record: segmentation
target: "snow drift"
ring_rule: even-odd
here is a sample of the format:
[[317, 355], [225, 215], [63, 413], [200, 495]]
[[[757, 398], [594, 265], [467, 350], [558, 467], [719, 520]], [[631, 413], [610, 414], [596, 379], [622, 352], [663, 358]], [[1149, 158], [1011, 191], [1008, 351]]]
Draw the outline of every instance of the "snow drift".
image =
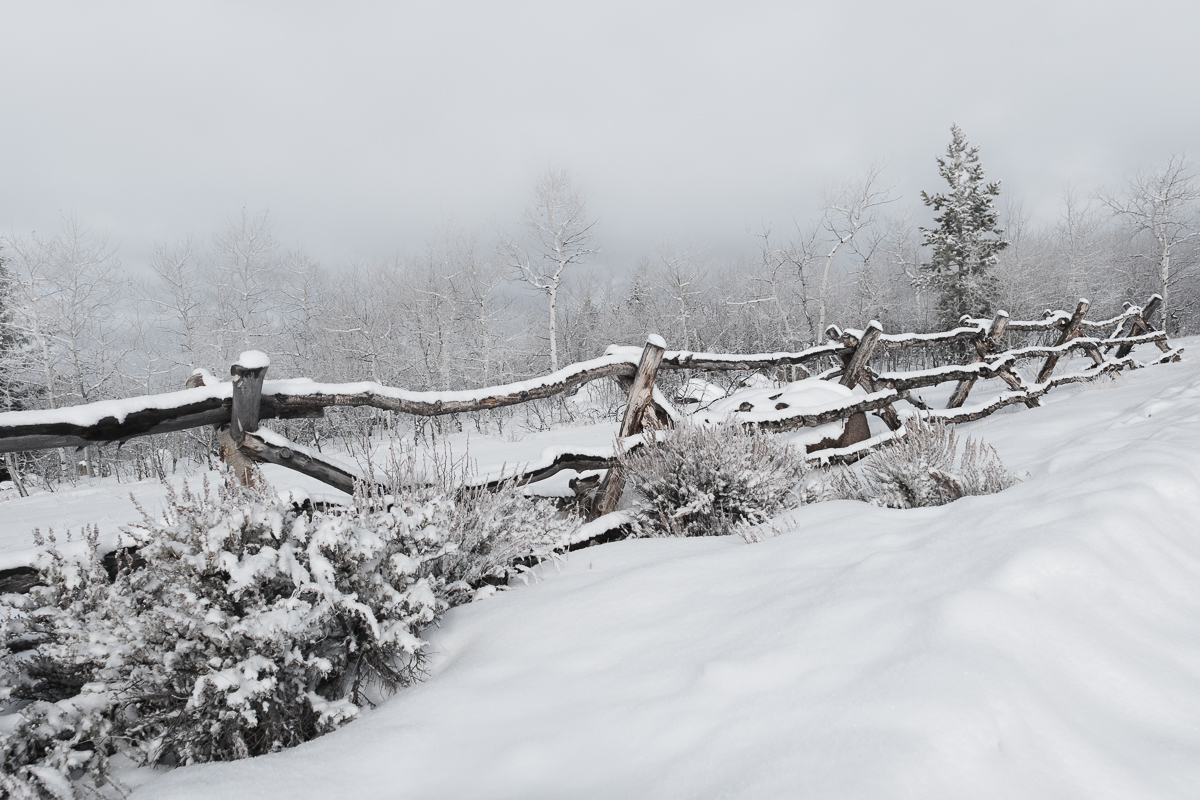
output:
[[179, 769], [159, 777], [141, 773], [137, 798], [287, 797], [294, 798], [828, 797], [833, 798], [1191, 797], [1200, 781], [1200, 363], [1188, 362], [1142, 370], [1103, 384], [1059, 389], [1042, 408], [1002, 413], [960, 429], [989, 441], [1024, 482], [1000, 494], [966, 498], [939, 508], [891, 511], [845, 500], [806, 506], [775, 520], [783, 535], [749, 546], [736, 537], [624, 541], [572, 553], [567, 564], [545, 568], [541, 582], [454, 610], [433, 633], [433, 673], [346, 728], [287, 752], [249, 760]]

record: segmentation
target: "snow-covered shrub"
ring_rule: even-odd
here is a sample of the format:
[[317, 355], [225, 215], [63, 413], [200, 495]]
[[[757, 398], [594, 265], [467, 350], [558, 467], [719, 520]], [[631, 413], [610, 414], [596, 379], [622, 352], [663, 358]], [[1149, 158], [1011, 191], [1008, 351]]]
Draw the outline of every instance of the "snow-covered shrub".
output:
[[805, 484], [810, 468], [802, 453], [769, 434], [731, 424], [714, 425], [684, 424], [662, 433], [621, 458], [621, 464], [640, 501], [639, 526], [647, 535], [672, 535], [689, 536], [730, 534], [740, 526], [761, 524], [784, 509], [800, 505], [807, 500]]
[[77, 789], [95, 795], [107, 782], [108, 757], [111, 753], [113, 698], [103, 687], [90, 683], [98, 662], [87, 649], [77, 650], [75, 644], [88, 641], [88, 626], [108, 611], [108, 577], [97, 555], [99, 530], [89, 526], [82, 535], [88, 546], [88, 558], [80, 562], [61, 555], [52, 531], [48, 543], [35, 530], [35, 542], [44, 548], [36, 564], [42, 582], [25, 595], [7, 595], [0, 599], [0, 682], [0, 702], [11, 712], [0, 716], [0, 798], [72, 798]]
[[[448, 589], [477, 589], [486, 584], [503, 584], [510, 578], [525, 571], [532, 564], [545, 560], [566, 549], [570, 535], [580, 527], [582, 521], [574, 514], [562, 515], [551, 500], [525, 497], [515, 481], [509, 480], [490, 490], [481, 486], [460, 488], [447, 525], [449, 546], [443, 555], [429, 561], [432, 572], [444, 580]], [[449, 595], [453, 604], [464, 596], [456, 592]]]
[[0, 697], [0, 762], [5, 778], [0, 797], [58, 797], [64, 787], [93, 788], [104, 783], [107, 758], [118, 747], [137, 760], [166, 765], [242, 758], [289, 747], [322, 734], [355, 717], [372, 687], [390, 692], [419, 678], [424, 645], [419, 632], [489, 579], [502, 580], [521, 568], [516, 562], [549, 556], [579, 522], [557, 519], [550, 503], [529, 501], [510, 483], [494, 493], [466, 489], [455, 502], [432, 488], [396, 498], [361, 494], [348, 508], [308, 513], [292, 499], [241, 486], [231, 476], [199, 492], [171, 490], [163, 516], [142, 512], [143, 522], [127, 529], [145, 568], [121, 570], [111, 583], [98, 556], [98, 532], [88, 529], [89, 557], [79, 562], [60, 555], [52, 540], [37, 564], [42, 583], [28, 595], [8, 595], [0, 602], [1, 666], [8, 689]]
[[[111, 731], [147, 762], [172, 764], [241, 758], [284, 748], [318, 736], [354, 717], [370, 684], [389, 691], [418, 677], [424, 643], [417, 634], [448, 606], [441, 596], [442, 578], [428, 574], [427, 562], [447, 553], [447, 525], [453, 505], [443, 500], [394, 504], [387, 510], [363, 501], [334, 513], [306, 515], [289, 503], [231, 481], [199, 492], [172, 493], [163, 518], [144, 513], [143, 523], [126, 531], [138, 543], [146, 568], [122, 571], [111, 585], [94, 567], [79, 567], [51, 554], [32, 604], [33, 634], [45, 637], [28, 660], [30, 665], [48, 664], [45, 675], [77, 677], [92, 708], [111, 708]], [[18, 710], [2, 745], [8, 752], [36, 752], [25, 741], [33, 723], [29, 713], [50, 712], [45, 700]], [[48, 683], [27, 677], [14, 694], [46, 695]], [[44, 761], [37, 768], [54, 769], [57, 762]]]
[[388, 691], [412, 682], [418, 675], [424, 642], [416, 635], [445, 609], [440, 580], [423, 573], [425, 563], [444, 554], [450, 504], [438, 498], [419, 503], [397, 502], [388, 510], [360, 500], [344, 510], [308, 516], [281, 500], [231, 482], [203, 492], [173, 494], [165, 519], [145, 515], [142, 525], [129, 531], [140, 542], [147, 569], [122, 573], [113, 592], [130, 596], [140, 612], [114, 633], [109, 661], [98, 675], [138, 712], [127, 733], [146, 744], [150, 761], [189, 762], [240, 758], [288, 747], [327, 732], [355, 716], [365, 688], [375, 683]]
[[[533, 564], [551, 558], [567, 548], [570, 537], [583, 523], [577, 514], [560, 510], [552, 500], [528, 496], [516, 478], [503, 476], [489, 486], [479, 482], [467, 452], [456, 457], [447, 446], [422, 451], [394, 440], [382, 458], [381, 470], [388, 486], [402, 487], [401, 492], [411, 499], [445, 497], [455, 498], [447, 527], [448, 547], [445, 554], [429, 563], [432, 573], [444, 579], [452, 605], [471, 598], [473, 591], [487, 584], [501, 586]], [[386, 504], [390, 499], [383, 487], [372, 487], [377, 502]], [[373, 470], [368, 458], [365, 467]]]
[[0, 731], [0, 797], [16, 800], [68, 800], [81, 794], [100, 795], [100, 788], [109, 784], [107, 750], [112, 731], [112, 700], [106, 693], [85, 691], [74, 697], [56, 702], [35, 701], [23, 707], [20, 712], [0, 717], [5, 726]]
[[927, 421], [915, 418], [906, 423], [906, 435], [890, 446], [872, 453], [856, 468], [850, 468], [834, 475], [828, 487], [834, 498], [863, 500], [882, 507], [907, 508], [942, 505], [964, 496], [995, 493], [1016, 484], [1017, 479], [1006, 470], [994, 448], [970, 437], [966, 438], [960, 451], [955, 431], [940, 420]]

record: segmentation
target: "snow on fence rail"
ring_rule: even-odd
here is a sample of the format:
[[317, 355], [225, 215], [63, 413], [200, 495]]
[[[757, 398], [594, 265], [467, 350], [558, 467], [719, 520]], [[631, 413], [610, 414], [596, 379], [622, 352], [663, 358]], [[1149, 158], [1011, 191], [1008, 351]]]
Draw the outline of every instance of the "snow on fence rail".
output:
[[[1073, 312], [1047, 310], [1040, 321], [1010, 321], [1003, 311], [993, 320], [964, 317], [957, 328], [942, 332], [885, 334], [877, 321], [862, 330], [828, 328], [828, 342], [797, 352], [738, 354], [668, 351], [662, 338], [651, 335], [644, 348], [613, 346], [604, 355], [531, 380], [465, 391], [416, 392], [369, 382], [326, 384], [305, 379], [265, 380], [270, 360], [258, 351], [245, 352], [231, 368], [232, 382], [220, 382], [199, 370], [181, 391], [55, 409], [0, 412], [0, 453], [126, 441], [130, 438], [216, 425], [223, 457], [232, 464], [256, 461], [283, 465], [350, 492], [362, 477], [347, 466], [258, 427], [260, 419], [319, 418], [329, 406], [364, 406], [426, 417], [492, 409], [555, 396], [601, 378], [617, 379], [629, 396], [619, 432], [622, 439], [671, 424], [681, 416], [654, 384], [660, 370], [749, 371], [787, 367], [866, 392], [817, 406], [791, 408], [785, 401], [758, 410], [749, 402], [727, 415], [730, 420], [772, 431], [786, 431], [846, 420], [840, 437], [809, 446], [810, 457], [825, 462], [850, 462], [905, 433], [894, 403], [905, 399], [923, 415], [953, 422], [972, 421], [1019, 402], [1034, 407], [1051, 388], [1131, 368], [1177, 360], [1182, 352], [1150, 323], [1162, 300], [1155, 294], [1144, 308], [1126, 304], [1121, 314], [1105, 320], [1087, 321], [1088, 302], [1081, 299]], [[507, 477], [524, 482], [539, 481], [565, 469], [609, 471], [598, 490], [593, 515], [614, 509], [623, 484], [612, 452], [555, 452]], [[913, 371], [875, 371], [870, 366], [873, 356], [900, 349], [955, 344], [973, 350], [971, 362]], [[909, 394], [913, 390], [948, 382], [957, 382], [946, 410], [933, 410]], [[964, 406], [972, 387], [980, 379], [1001, 379], [1010, 390], [979, 405]], [[1003, 350], [1000, 343], [1009, 332], [1056, 334], [1057, 342]], [[1080, 350], [1094, 362], [1083, 371], [1051, 377], [1060, 357]], [[1019, 361], [1044, 359], [1035, 381], [1027, 385], [1015, 369]], [[1129, 355], [1138, 344], [1154, 344], [1161, 353], [1145, 365]], [[865, 412], [878, 415], [890, 430], [872, 437]], [[1083, 335], [1084, 330], [1109, 332], [1102, 336]]]

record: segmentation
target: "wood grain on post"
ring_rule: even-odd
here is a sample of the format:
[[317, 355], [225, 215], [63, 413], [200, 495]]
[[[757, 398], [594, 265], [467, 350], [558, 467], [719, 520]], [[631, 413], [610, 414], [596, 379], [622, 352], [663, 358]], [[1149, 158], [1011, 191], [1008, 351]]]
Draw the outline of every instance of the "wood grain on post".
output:
[[231, 417], [229, 425], [218, 428], [218, 440], [221, 457], [234, 471], [239, 481], [245, 485], [255, 484], [254, 459], [241, 448], [246, 434], [258, 430], [263, 381], [269, 364], [268, 356], [258, 351], [248, 351], [242, 353], [230, 369], [233, 379]]
[[[629, 390], [627, 403], [618, 434], [620, 440], [643, 431], [647, 413], [653, 414], [653, 401], [652, 397], [654, 382], [665, 351], [665, 342], [658, 336], [650, 336], [647, 341]], [[598, 488], [589, 519], [594, 519], [616, 510], [624, 487], [625, 479], [621, 467], [614, 464]]]
[[[1001, 310], [993, 320], [987, 332], [981, 332], [973, 341], [975, 353], [971, 363], [976, 363], [984, 360], [997, 351], [999, 341], [1006, 331], [1009, 321], [1008, 313]], [[948, 409], [957, 408], [962, 406], [977, 379], [972, 378], [958, 383], [947, 405]]]
[[[1152, 315], [1156, 313], [1162, 302], [1161, 295], [1155, 294], [1150, 299], [1140, 314], [1132, 318], [1129, 330], [1129, 336], [1153, 332], [1156, 330], [1150, 321]], [[1118, 350], [1117, 355], [1118, 360], [1127, 356], [1132, 351], [1134, 344], [1122, 344]], [[1162, 352], [1169, 352], [1170, 348], [1165, 342], [1159, 341], [1155, 343]]]
[[[998, 352], [1000, 348], [1000, 341], [1008, 329], [1010, 319], [1006, 313], [1002, 312], [993, 321], [986, 340], [984, 357]], [[1008, 365], [997, 370], [997, 375], [1013, 391], [1026, 392], [1026, 387], [1021, 378]], [[1027, 396], [1023, 401], [1026, 406], [1032, 408], [1040, 406], [1040, 400], [1035, 396]], [[948, 405], [948, 408], [960, 407], [967, 397], [965, 391], [962, 400], [958, 405]], [[969, 382], [973, 385], [973, 380]]]
[[[879, 322], [872, 320], [867, 327], [851, 354], [844, 361], [844, 367], [839, 382], [842, 386], [852, 389], [866, 377], [869, 384], [874, 385], [870, 380], [868, 367], [872, 352], [882, 333], [882, 327]], [[869, 425], [865, 412], [859, 411], [847, 418], [843, 432], [837, 441], [836, 447], [844, 447], [864, 441], [870, 437]], [[896, 412], [888, 406], [894, 417]], [[900, 421], [896, 418], [897, 428]]]
[[243, 433], [257, 431], [259, 424], [259, 417], [263, 383], [269, 364], [268, 356], [258, 351], [249, 351], [241, 354], [237, 362], [232, 365], [230, 369], [233, 380], [230, 430], [232, 438], [236, 441], [240, 440]]
[[[875, 412], [883, 421], [889, 429], [894, 431], [902, 428], [902, 423], [893, 405], [888, 404], [881, 407]], [[884, 388], [875, 380], [871, 370], [865, 368], [859, 376], [859, 385], [866, 391], [873, 394]], [[904, 396], [907, 401], [917, 404], [911, 398]]]
[[[1147, 311], [1158, 308], [1155, 299], [1159, 295], [1153, 295], [1146, 307], [1127, 317], [1122, 321], [1118, 329], [1110, 338], [1114, 339], [1131, 337], [1139, 334], [1144, 327], [1140, 324], [1143, 318], [1148, 316]], [[1123, 352], [1122, 359], [1133, 347], [1126, 348], [1122, 345], [1110, 344], [1105, 347], [1105, 354], [1117, 346], [1119, 352]], [[1131, 303], [1127, 301], [1123, 305], [1123, 311], [1129, 313], [1133, 308]]]
[[[1075, 311], [1062, 330], [1056, 346], [1060, 346], [1066, 343], [1075, 336], [1080, 324], [1090, 305], [1086, 299], [1080, 299]], [[1038, 374], [1035, 382], [1040, 384], [1049, 379], [1059, 359], [1059, 355], [1053, 354], [1047, 358]]]

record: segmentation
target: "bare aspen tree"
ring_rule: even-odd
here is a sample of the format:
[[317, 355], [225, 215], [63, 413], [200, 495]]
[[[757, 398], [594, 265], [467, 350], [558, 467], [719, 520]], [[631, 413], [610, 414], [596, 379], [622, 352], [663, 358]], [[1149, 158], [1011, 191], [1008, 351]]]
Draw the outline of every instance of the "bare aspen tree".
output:
[[333, 337], [334, 347], [345, 361], [348, 376], [361, 375], [361, 367], [365, 365], [367, 373], [374, 382], [385, 383], [395, 378], [393, 351], [402, 317], [396, 304], [395, 271], [389, 264], [353, 264], [343, 273], [331, 309], [332, 323], [327, 332]]
[[835, 187], [827, 192], [823, 205], [822, 227], [831, 239], [830, 248], [824, 257], [818, 302], [817, 332], [823, 336], [828, 323], [827, 309], [831, 271], [836, 257], [840, 250], [852, 242], [862, 229], [875, 223], [877, 209], [893, 201], [890, 187], [881, 186], [882, 163], [875, 163], [868, 167], [861, 177], [855, 180]]
[[239, 351], [260, 348], [260, 340], [270, 333], [270, 313], [278, 276], [277, 243], [272, 234], [268, 211], [253, 214], [242, 208], [226, 229], [213, 237], [215, 252], [213, 288], [216, 292], [216, 309], [219, 316], [220, 358], [227, 362]]
[[322, 374], [308, 377], [333, 377], [325, 372], [329, 366], [323, 356], [325, 349], [325, 320], [327, 316], [331, 284], [322, 268], [301, 250], [289, 250], [284, 256], [280, 265], [280, 294], [282, 325], [282, 337], [279, 343], [279, 355], [287, 355], [287, 360], [281, 363], [299, 374], [308, 374], [315, 369], [320, 369]]
[[455, 332], [453, 287], [446, 281], [447, 263], [435, 250], [416, 263], [416, 268], [408, 272], [405, 292], [410, 322], [407, 329], [414, 338], [419, 351], [426, 387], [447, 390], [451, 388]]
[[872, 319], [884, 319], [890, 316], [885, 293], [886, 287], [877, 261], [882, 261], [886, 254], [887, 230], [881, 226], [872, 225], [866, 228], [848, 245], [851, 263], [850, 270], [854, 279], [852, 300], [854, 324], [865, 327]]
[[[31, 344], [45, 381], [46, 399], [52, 408], [77, 402], [84, 403], [105, 397], [104, 387], [118, 377], [122, 361], [131, 348], [124, 336], [126, 326], [121, 315], [117, 313], [125, 295], [126, 279], [115, 253], [104, 237], [90, 232], [75, 218], [66, 218], [59, 234], [48, 240], [33, 236], [24, 240], [9, 240], [19, 272], [18, 284], [23, 297], [14, 326]], [[93, 475], [93, 447], [86, 447], [85, 461], [89, 475]]]
[[818, 261], [817, 248], [819, 229], [815, 226], [800, 232], [789, 243], [777, 245], [773, 240], [770, 226], [754, 234], [760, 241], [757, 269], [751, 280], [754, 290], [747, 298], [726, 300], [728, 306], [757, 306], [774, 315], [779, 327], [780, 344], [788, 348], [799, 343], [801, 335], [794, 330], [793, 317], [797, 311], [803, 316], [808, 332], [808, 341], [815, 344], [819, 339], [813, 307], [814, 300], [810, 286], [814, 264]]
[[558, 370], [557, 319], [558, 296], [566, 270], [600, 251], [592, 245], [596, 220], [588, 219], [583, 193], [574, 187], [568, 171], [551, 168], [535, 182], [530, 204], [525, 211], [523, 221], [524, 246], [513, 238], [504, 238], [502, 248], [510, 267], [518, 273], [518, 278], [546, 296], [548, 304], [547, 331], [551, 371]]
[[140, 300], [157, 311], [163, 328], [170, 332], [175, 345], [173, 354], [181, 367], [186, 367], [188, 375], [217, 354], [201, 352], [211, 347], [211, 342], [205, 342], [205, 316], [210, 299], [211, 277], [204, 268], [201, 247], [197, 241], [189, 237], [175, 243], [158, 245], [152, 253], [150, 267], [156, 279], [155, 284], [142, 286]]
[[668, 318], [673, 323], [668, 330], [674, 347], [681, 349], [691, 349], [693, 345], [703, 346], [695, 334], [696, 300], [704, 295], [707, 264], [694, 253], [686, 251], [679, 253], [668, 247], [662, 247], [658, 253], [657, 268], [657, 282], [665, 294], [665, 300], [668, 305]]
[[1183, 273], [1178, 264], [1172, 264], [1173, 255], [1183, 244], [1200, 235], [1200, 182], [1193, 166], [1182, 153], [1177, 153], [1157, 169], [1139, 172], [1130, 180], [1125, 196], [1104, 195], [1104, 202], [1118, 218], [1128, 223], [1136, 234], [1150, 235], [1154, 246], [1154, 258], [1157, 262], [1159, 292], [1162, 296], [1161, 310], [1165, 328], [1172, 318], [1171, 291], [1175, 282]]
[[442, 274], [452, 305], [452, 315], [458, 343], [453, 359], [460, 364], [460, 374], [474, 376], [476, 385], [487, 385], [503, 362], [503, 315], [511, 303], [501, 296], [500, 288], [504, 281], [504, 268], [497, 260], [485, 258], [479, 249], [476, 235], [448, 226], [442, 232]]
[[[1054, 304], [1056, 297], [1052, 289], [1056, 282], [1050, 273], [1060, 268], [1060, 264], [1048, 264], [1032, 225], [1032, 218], [1021, 199], [1009, 197], [1005, 199], [1003, 212], [1004, 236], [1008, 245], [996, 254], [994, 272], [999, 291], [996, 297], [997, 307], [1018, 315], [1039, 314], [1046, 304]], [[1043, 308], [1033, 308], [1040, 302]]]
[[[16, 276], [12, 270], [9, 259], [0, 249], [0, 410], [12, 410], [20, 406], [30, 390], [25, 373], [29, 363], [28, 339], [18, 328], [18, 315], [21, 296]], [[0, 238], [0, 248], [5, 244]]]
[[1064, 297], [1091, 297], [1092, 293], [1088, 291], [1088, 276], [1093, 272], [1098, 255], [1096, 236], [1099, 220], [1093, 208], [1085, 201], [1081, 201], [1075, 188], [1069, 185], [1063, 192], [1063, 210], [1054, 231], [1057, 249], [1061, 255], [1062, 265], [1066, 273], [1064, 277], [1065, 289], [1062, 293]]
[[919, 275], [922, 256], [921, 235], [910, 208], [888, 216], [881, 220], [882, 234], [876, 258], [886, 263], [885, 272], [889, 284], [888, 295], [893, 314], [888, 315], [889, 328], [928, 331], [935, 323], [936, 294], [925, 290]]
[[624, 312], [626, 308], [624, 289], [612, 275], [585, 274], [564, 283], [563, 312], [561, 323], [565, 357], [575, 362], [594, 357], [614, 342], [633, 341], [644, 335], [647, 324], [643, 317], [635, 327]]
[[16, 269], [16, 292], [19, 298], [13, 324], [23, 337], [31, 343], [31, 361], [35, 363], [49, 408], [58, 408], [57, 375], [56, 363], [52, 351], [56, 322], [42, 293], [49, 287], [52, 254], [50, 246], [34, 234], [28, 238], [10, 238], [6, 242], [11, 252], [15, 253], [14, 265]]

